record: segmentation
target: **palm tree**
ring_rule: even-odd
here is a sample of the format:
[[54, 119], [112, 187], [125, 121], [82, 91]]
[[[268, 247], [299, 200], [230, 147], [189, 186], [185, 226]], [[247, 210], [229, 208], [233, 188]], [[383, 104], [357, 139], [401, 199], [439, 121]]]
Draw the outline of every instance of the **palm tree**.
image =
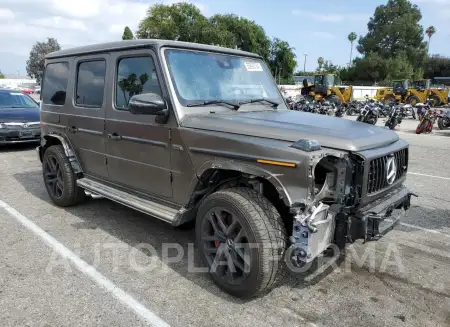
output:
[[353, 44], [354, 42], [357, 38], [357, 34], [355, 32], [351, 32], [348, 36], [348, 40], [351, 42], [351, 46], [350, 57], [349, 66], [351, 65], [352, 61]]
[[318, 71], [320, 72], [322, 69], [325, 62], [325, 59], [323, 57], [319, 57], [318, 60]]
[[428, 52], [430, 48], [431, 37], [436, 33], [436, 30], [434, 26], [429, 26], [426, 30], [425, 32], [428, 36], [429, 40], [428, 45]]

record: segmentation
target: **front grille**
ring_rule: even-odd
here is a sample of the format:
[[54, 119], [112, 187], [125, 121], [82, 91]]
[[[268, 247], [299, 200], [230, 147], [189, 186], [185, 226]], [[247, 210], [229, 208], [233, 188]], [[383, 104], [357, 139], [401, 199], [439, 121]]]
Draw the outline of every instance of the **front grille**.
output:
[[[408, 149], [406, 148], [394, 153], [393, 155], [389, 155], [374, 159], [370, 162], [368, 176], [367, 190], [367, 194], [372, 194], [385, 189], [394, 184], [397, 180], [401, 178], [405, 175], [407, 171], [408, 161]], [[387, 167], [388, 162], [392, 157], [396, 165], [396, 173], [395, 178], [391, 178], [389, 181]]]
[[32, 122], [28, 123], [4, 123], [2, 124], [3, 128], [12, 130], [31, 129], [36, 129], [40, 128], [40, 123], [38, 122]]

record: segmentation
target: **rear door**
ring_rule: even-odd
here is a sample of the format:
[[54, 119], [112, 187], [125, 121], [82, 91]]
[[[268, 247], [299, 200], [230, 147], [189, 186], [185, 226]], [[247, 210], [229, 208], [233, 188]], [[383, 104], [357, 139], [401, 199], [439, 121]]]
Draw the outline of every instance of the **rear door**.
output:
[[156, 93], [163, 96], [160, 80], [161, 73], [157, 68], [156, 56], [150, 49], [111, 53], [111, 62], [115, 62], [115, 75], [112, 79], [114, 92], [106, 113], [106, 133], [109, 137], [107, 141], [107, 164], [110, 181], [131, 189], [160, 197], [171, 198], [172, 194], [170, 163], [170, 130], [172, 123], [164, 124], [158, 123], [155, 115], [135, 115], [130, 113], [128, 109], [128, 102], [133, 95], [141, 93]]
[[108, 85], [108, 66], [109, 54], [101, 54], [103, 55], [84, 56], [75, 58], [71, 78], [71, 86], [68, 99], [66, 99], [67, 125], [67, 134], [81, 162], [82, 167], [85, 174], [101, 178], [108, 178], [108, 173], [106, 168], [105, 121], [106, 95], [105, 91]]

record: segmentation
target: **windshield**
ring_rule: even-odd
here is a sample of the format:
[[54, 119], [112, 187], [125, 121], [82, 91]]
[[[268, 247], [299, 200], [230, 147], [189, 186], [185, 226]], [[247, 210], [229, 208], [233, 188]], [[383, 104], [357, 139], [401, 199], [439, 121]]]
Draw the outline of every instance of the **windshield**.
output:
[[4, 91], [0, 92], [0, 109], [11, 108], [39, 108], [39, 106], [33, 99], [26, 95], [20, 92], [2, 92]]
[[222, 54], [170, 49], [166, 51], [166, 57], [172, 81], [180, 103], [184, 106], [204, 101], [215, 101], [219, 100], [238, 103], [248, 101], [254, 99], [265, 99], [281, 103], [284, 103], [278, 89], [266, 67], [259, 59], [248, 58]]
[[316, 75], [314, 79], [314, 83], [315, 85], [328, 86], [334, 86], [334, 75]]

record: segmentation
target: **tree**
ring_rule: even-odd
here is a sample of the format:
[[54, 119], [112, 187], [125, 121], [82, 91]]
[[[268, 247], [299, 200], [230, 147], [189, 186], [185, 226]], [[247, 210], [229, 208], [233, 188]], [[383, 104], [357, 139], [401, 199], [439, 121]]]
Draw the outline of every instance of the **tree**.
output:
[[146, 17], [140, 22], [137, 34], [137, 38], [147, 38], [164, 39], [200, 43], [209, 43], [210, 40], [205, 37], [211, 34], [209, 20], [203, 16], [198, 8], [194, 5], [183, 2], [168, 6], [168, 5], [157, 4], [150, 7]]
[[322, 71], [324, 63], [325, 63], [325, 59], [323, 57], [319, 57], [318, 60], [318, 66], [317, 71], [320, 72]]
[[351, 32], [348, 36], [348, 40], [349, 40], [351, 44], [351, 48], [350, 55], [349, 65], [351, 65], [352, 59], [353, 46], [354, 42], [357, 38], [357, 34], [355, 32]]
[[427, 59], [425, 63], [424, 70], [424, 78], [431, 79], [435, 77], [443, 77], [450, 76], [450, 58], [437, 55], [435, 55], [428, 58]]
[[427, 34], [428, 38], [428, 53], [430, 50], [430, 45], [432, 36], [436, 33], [436, 30], [434, 26], [430, 26], [426, 29], [425, 33]]
[[27, 60], [26, 67], [27, 74], [32, 78], [35, 78], [38, 83], [40, 82], [40, 78], [42, 73], [44, 69], [45, 56], [50, 53], [61, 49], [59, 44], [57, 40], [53, 38], [47, 38], [47, 42], [36, 42], [32, 49], [31, 48], [29, 59]]
[[271, 43], [269, 59], [268, 63], [273, 75], [276, 77], [280, 77], [280, 84], [291, 84], [293, 81], [293, 76], [294, 70], [297, 64], [295, 60], [296, 56], [294, 52], [295, 49], [290, 46], [288, 42], [281, 40], [277, 38], [274, 38]]
[[134, 36], [131, 30], [127, 25], [124, 29], [124, 31], [122, 36], [122, 40], [130, 40], [134, 39]]
[[0, 70], [0, 79], [4, 79], [5, 77]]
[[339, 67], [338, 66], [333, 64], [331, 61], [327, 60], [323, 63], [323, 71], [329, 73], [337, 73], [339, 69]]
[[256, 53], [262, 56], [265, 60], [269, 60], [269, 54], [271, 43], [263, 28], [255, 23], [255, 22], [239, 16], [231, 14], [223, 15], [218, 14], [210, 17], [210, 22], [215, 30], [217, 35], [223, 36], [226, 30], [230, 34], [226, 36], [226, 40], [231, 35], [233, 36], [233, 40], [235, 47], [242, 50]]
[[409, 62], [412, 64], [413, 68], [418, 68], [422, 66], [426, 56], [426, 43], [423, 39], [423, 28], [419, 23], [422, 17], [420, 10], [417, 5], [413, 5], [407, 0], [388, 0], [387, 5], [381, 5], [377, 7], [374, 14], [370, 19], [368, 25], [368, 32], [365, 36], [360, 38], [357, 47], [358, 51], [365, 56], [372, 52], [378, 54], [383, 58], [387, 59], [396, 57], [400, 53], [405, 53]]

